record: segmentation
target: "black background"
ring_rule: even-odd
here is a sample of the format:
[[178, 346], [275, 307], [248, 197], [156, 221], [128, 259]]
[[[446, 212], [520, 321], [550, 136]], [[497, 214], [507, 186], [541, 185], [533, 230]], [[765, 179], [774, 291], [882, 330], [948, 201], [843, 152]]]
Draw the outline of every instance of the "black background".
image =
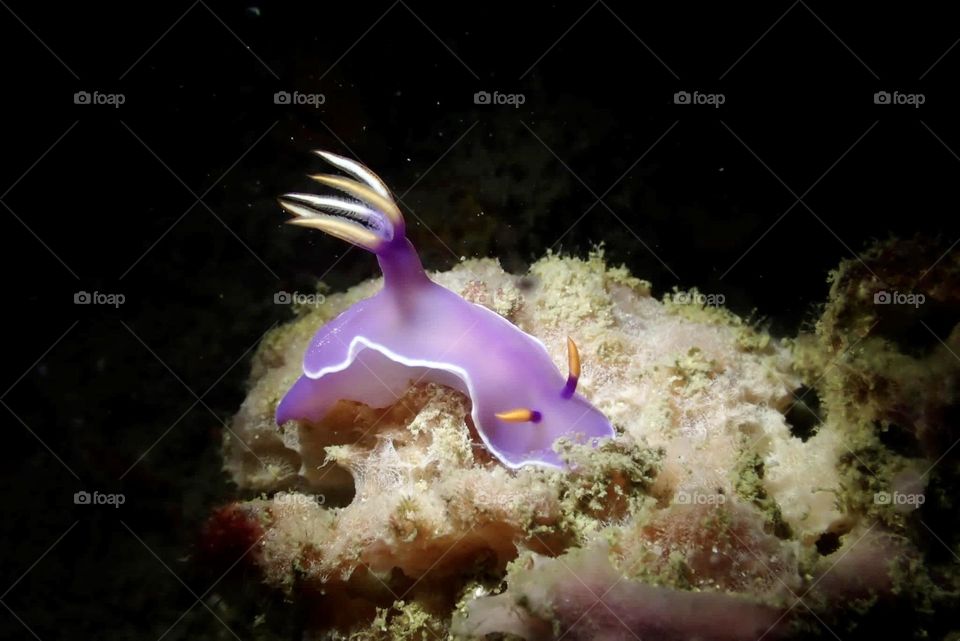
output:
[[[336, 290], [377, 274], [372, 256], [318, 233], [286, 226], [275, 196], [312, 187], [303, 174], [323, 168], [310, 149], [327, 149], [362, 160], [403, 197], [410, 235], [429, 269], [447, 269], [464, 256], [496, 256], [517, 272], [550, 248], [583, 255], [596, 244], [663, 293], [678, 285], [724, 295], [735, 312], [764, 316], [779, 336], [808, 326], [827, 292], [826, 271], [888, 234], [940, 233], [947, 248], [958, 238], [956, 181], [960, 166], [956, 86], [960, 31], [942, 3], [898, 4], [806, 2], [761, 4], [519, 3], [75, 3], [69, 6], [6, 0], [0, 10], [4, 120], [0, 221], [4, 275], [4, 497], [1, 631], [4, 638], [159, 638], [233, 637], [217, 619], [200, 604], [178, 619], [220, 576], [193, 559], [195, 536], [209, 509], [237, 495], [219, 471], [219, 433], [243, 398], [249, 352], [269, 327], [290, 315], [272, 300], [276, 291], [310, 291], [319, 277]], [[123, 508], [73, 505], [78, 490], [124, 493]], [[923, 106], [874, 105], [875, 91], [922, 92]], [[673, 104], [677, 91], [722, 92], [722, 107]], [[324, 94], [322, 108], [274, 104], [277, 91]], [[73, 304], [78, 291], [124, 294], [122, 307]], [[473, 104], [477, 91], [524, 94], [523, 106]], [[77, 91], [123, 94], [122, 107], [73, 103]], [[212, 607], [247, 639], [253, 613], [232, 613]]]

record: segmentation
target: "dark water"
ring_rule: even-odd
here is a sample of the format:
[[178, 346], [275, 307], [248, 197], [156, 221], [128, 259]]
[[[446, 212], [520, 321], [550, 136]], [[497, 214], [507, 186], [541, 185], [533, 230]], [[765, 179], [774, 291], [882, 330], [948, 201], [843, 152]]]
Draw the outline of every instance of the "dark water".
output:
[[[284, 226], [275, 195], [310, 186], [304, 174], [322, 167], [307, 151], [322, 148], [362, 159], [402, 195], [413, 239], [429, 268], [446, 269], [463, 256], [495, 256], [517, 272], [550, 248], [583, 254], [597, 243], [662, 293], [677, 285], [723, 295], [732, 310], [766, 316], [774, 332], [787, 336], [808, 325], [826, 294], [826, 271], [887, 235], [939, 234], [946, 250], [958, 237], [956, 184], [960, 169], [956, 87], [960, 49], [949, 50], [960, 35], [941, 7], [772, 3], [754, 10], [724, 5], [638, 6], [634, 3], [260, 3], [79, 4], [57, 9], [11, 0], [0, 11], [5, 93], [2, 229], [6, 311], [4, 494], [1, 637], [78, 638], [228, 638], [231, 634], [200, 604], [181, 617], [220, 575], [189, 560], [198, 527], [211, 507], [235, 494], [218, 469], [221, 426], [243, 399], [248, 355], [264, 332], [289, 315], [273, 298], [276, 291], [309, 290], [317, 276], [339, 289], [377, 273], [372, 257], [320, 234]], [[74, 505], [75, 491], [124, 494], [121, 507]], [[496, 93], [508, 104], [475, 104], [476, 92]], [[925, 104], [874, 104], [879, 90], [901, 100]], [[97, 293], [100, 304], [74, 305], [77, 292]], [[674, 103], [680, 92], [723, 105]], [[276, 104], [280, 91], [307, 104]]]

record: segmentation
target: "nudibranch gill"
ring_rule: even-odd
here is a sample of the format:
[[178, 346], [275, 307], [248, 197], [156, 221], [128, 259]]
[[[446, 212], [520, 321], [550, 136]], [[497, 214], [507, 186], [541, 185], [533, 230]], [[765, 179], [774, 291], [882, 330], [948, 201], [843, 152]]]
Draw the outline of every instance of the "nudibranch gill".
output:
[[310, 176], [321, 184], [345, 193], [348, 198], [300, 193], [285, 194], [278, 201], [293, 217], [291, 224], [318, 229], [376, 254], [385, 282], [377, 294], [357, 303], [318, 330], [304, 354], [302, 374], [277, 406], [276, 421], [280, 425], [292, 420], [319, 422], [338, 400], [351, 400], [376, 408], [394, 404], [409, 386], [418, 381], [439, 383], [460, 391], [470, 397], [472, 419], [486, 448], [507, 467], [516, 468], [526, 465], [565, 466], [552, 446], [559, 437], [591, 444], [615, 434], [607, 417], [576, 391], [581, 361], [574, 341], [568, 338], [569, 376], [562, 376], [542, 343], [491, 310], [468, 301], [428, 278], [413, 246], [406, 237], [404, 218], [385, 184], [369, 168], [349, 159], [323, 151], [315, 153], [350, 177], [327, 174]]

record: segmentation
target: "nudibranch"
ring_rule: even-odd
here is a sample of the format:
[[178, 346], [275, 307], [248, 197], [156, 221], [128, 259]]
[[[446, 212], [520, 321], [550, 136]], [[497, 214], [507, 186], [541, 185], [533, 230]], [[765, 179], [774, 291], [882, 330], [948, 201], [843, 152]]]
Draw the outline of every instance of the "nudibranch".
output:
[[325, 174], [309, 176], [321, 184], [345, 193], [349, 198], [290, 192], [279, 199], [281, 205], [294, 216], [288, 223], [320, 230], [376, 254], [385, 282], [376, 295], [358, 302], [318, 330], [304, 354], [302, 374], [276, 407], [277, 425], [293, 420], [318, 422], [338, 400], [351, 400], [376, 408], [394, 404], [409, 386], [418, 381], [438, 383], [459, 390], [471, 399], [473, 424], [487, 449], [509, 469], [526, 465], [565, 466], [552, 445], [560, 437], [591, 444], [615, 434], [609, 419], [576, 391], [581, 361], [574, 341], [567, 339], [569, 375], [565, 378], [553, 362], [544, 344], [491, 310], [466, 300], [428, 278], [412, 244], [405, 236], [405, 221], [388, 188], [373, 172], [358, 162], [326, 152], [315, 152], [348, 176]]

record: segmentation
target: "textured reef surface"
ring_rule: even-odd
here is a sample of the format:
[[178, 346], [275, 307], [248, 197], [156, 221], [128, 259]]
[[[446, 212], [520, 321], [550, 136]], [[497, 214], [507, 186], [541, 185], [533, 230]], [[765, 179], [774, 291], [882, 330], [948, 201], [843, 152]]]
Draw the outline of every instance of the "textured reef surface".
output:
[[935, 261], [933, 249], [919, 241], [880, 244], [861, 261], [846, 261], [831, 276], [831, 295], [806, 332], [779, 340], [694, 290], [653, 298], [649, 284], [605, 262], [601, 250], [584, 259], [547, 255], [521, 276], [505, 273], [494, 260], [468, 260], [431, 279], [502, 316], [542, 341], [559, 369], [565, 370], [568, 336], [575, 336], [583, 360], [579, 391], [615, 425], [617, 435], [596, 449], [559, 440], [555, 447], [568, 468], [505, 468], [484, 448], [476, 433], [468, 397], [438, 384], [416, 383], [383, 409], [341, 400], [321, 422], [274, 422], [278, 401], [301, 373], [302, 354], [315, 330], [351, 305], [379, 291], [381, 278], [326, 296], [322, 305], [300, 307], [294, 320], [269, 334], [254, 357], [249, 393], [224, 438], [224, 469], [251, 498], [221, 507], [211, 517], [204, 538], [206, 549], [236, 557], [246, 551], [259, 580], [294, 603], [302, 630], [315, 639], [676, 639], [757, 640], [848, 632], [908, 612], [913, 619], [957, 604], [956, 517], [948, 487], [957, 477], [957, 458], [945, 455], [958, 436], [960, 266], [956, 258], [942, 259], [926, 276], [924, 319], [934, 338], [921, 343], [901, 335], [910, 306], [876, 303], [887, 290], [917, 291], [917, 280], [898, 282], [908, 267]]

